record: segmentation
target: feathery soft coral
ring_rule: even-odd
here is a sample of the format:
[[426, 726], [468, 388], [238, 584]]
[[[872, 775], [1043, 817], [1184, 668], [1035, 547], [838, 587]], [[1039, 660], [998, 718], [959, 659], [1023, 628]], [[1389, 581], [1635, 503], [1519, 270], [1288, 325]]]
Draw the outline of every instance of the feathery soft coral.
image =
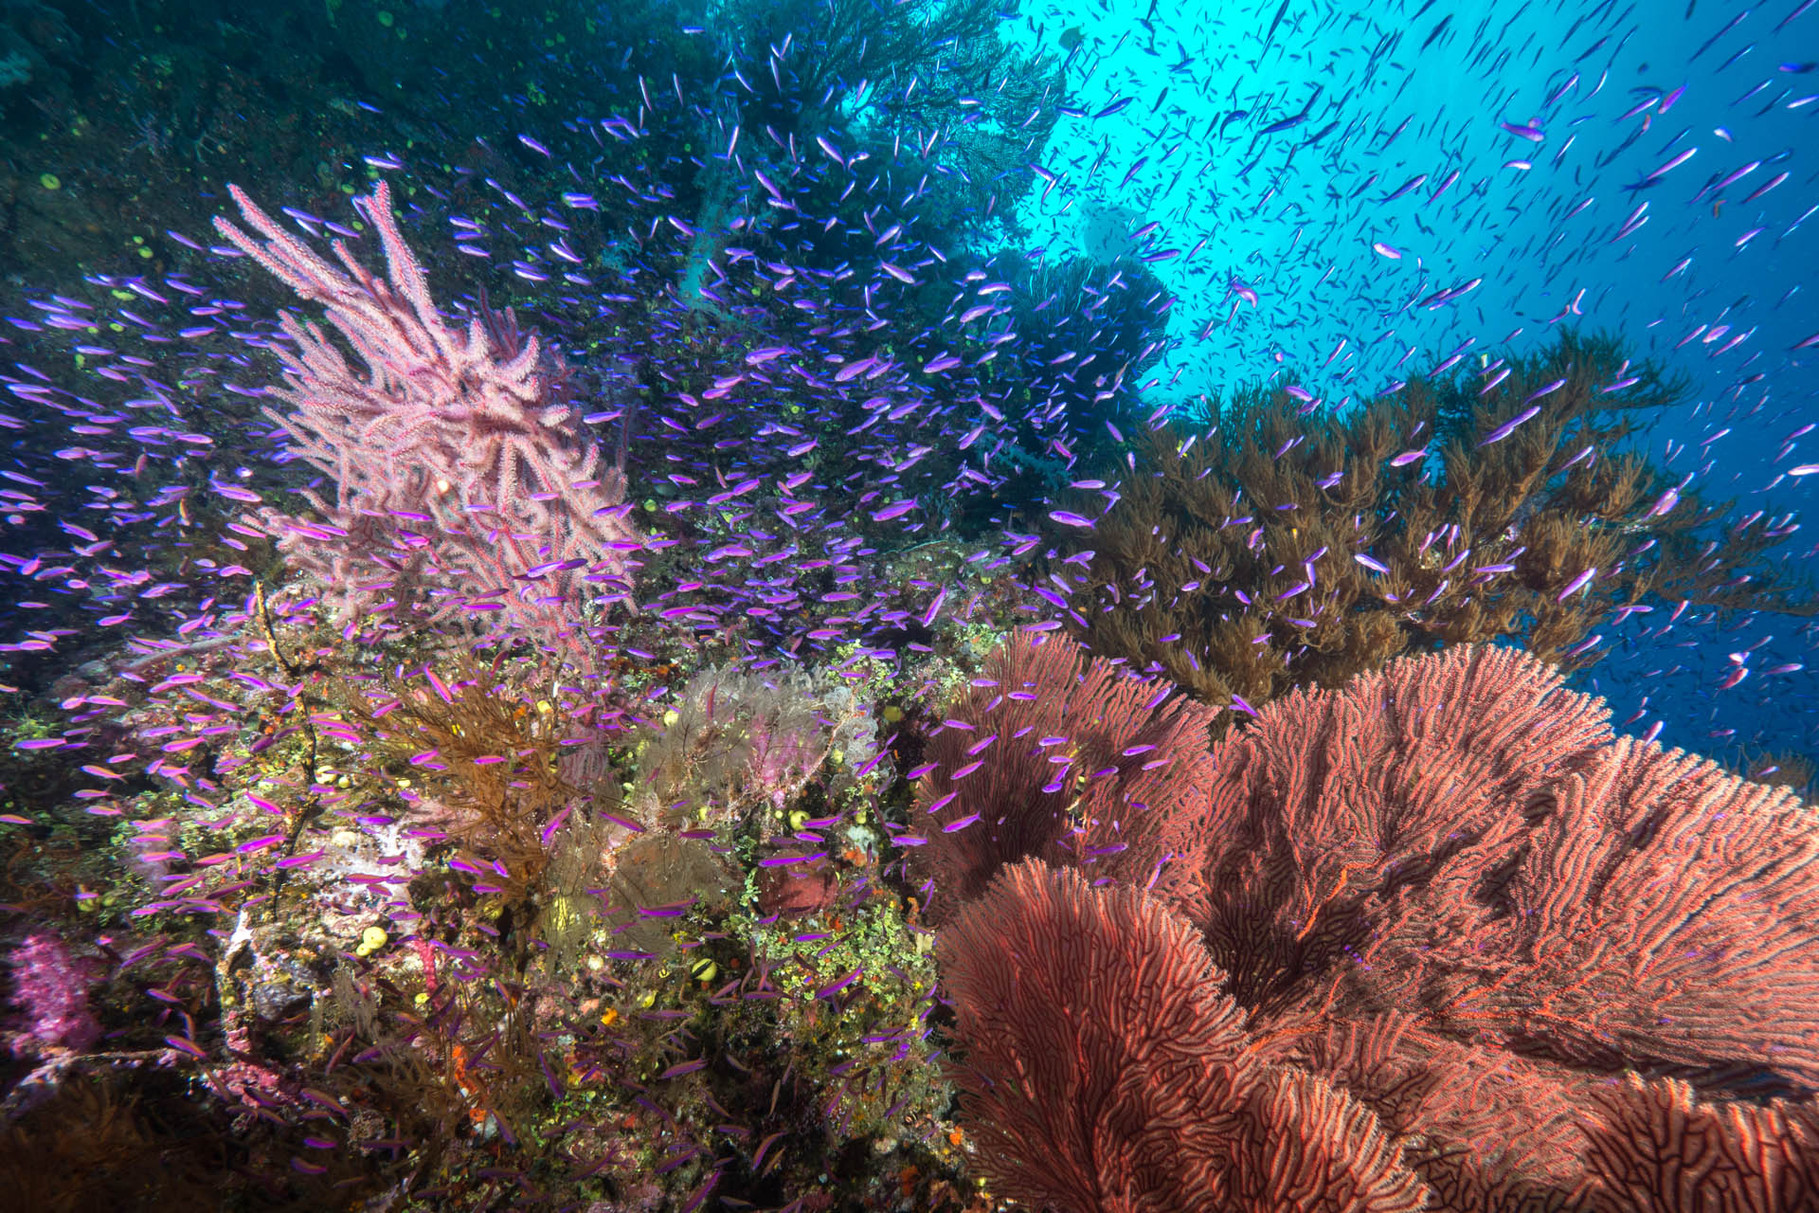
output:
[[466, 611], [494, 612], [543, 636], [569, 636], [580, 617], [583, 582], [600, 583], [624, 596], [628, 552], [640, 546], [626, 516], [624, 471], [602, 464], [565, 397], [566, 367], [535, 335], [520, 334], [512, 314], [483, 311], [463, 329], [445, 322], [430, 295], [424, 272], [397, 227], [387, 185], [381, 181], [363, 204], [385, 251], [389, 279], [376, 276], [336, 240], [337, 267], [285, 230], [235, 186], [231, 192], [254, 236], [223, 217], [216, 221], [221, 234], [305, 299], [319, 304], [361, 365], [356, 368], [320, 325], [285, 314], [280, 325], [297, 350], [280, 349], [286, 385], [271, 389], [293, 411], [266, 411], [290, 436], [292, 453], [337, 481], [335, 501], [305, 491], [321, 520], [298, 519], [267, 509], [258, 520], [294, 561], [316, 575], [353, 610], [385, 603], [439, 617]]

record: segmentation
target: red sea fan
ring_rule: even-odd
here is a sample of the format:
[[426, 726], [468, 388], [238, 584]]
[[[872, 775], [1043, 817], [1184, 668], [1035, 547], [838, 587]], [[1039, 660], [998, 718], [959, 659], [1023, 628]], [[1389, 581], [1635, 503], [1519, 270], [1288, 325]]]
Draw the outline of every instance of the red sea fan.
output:
[[1087, 865], [1092, 874], [1146, 884], [1159, 879], [1164, 888], [1199, 877], [1197, 866], [1164, 864], [1176, 842], [1176, 832], [1195, 820], [1213, 775], [1206, 743], [1214, 710], [1176, 694], [1166, 681], [1137, 678], [1102, 658], [1085, 662], [1080, 644], [1059, 634], [1036, 638], [1021, 634], [1001, 646], [931, 739], [924, 756], [934, 765], [917, 783], [917, 818], [934, 813], [924, 863], [942, 892], [963, 901], [979, 894], [1001, 866], [1033, 854], [1053, 863]]
[[445, 323], [429, 294], [426, 277], [395, 223], [387, 185], [381, 181], [364, 204], [385, 252], [390, 280], [375, 276], [337, 240], [338, 268], [282, 228], [237, 188], [231, 190], [245, 220], [263, 242], [226, 219], [216, 219], [221, 234], [305, 299], [325, 305], [327, 319], [362, 364], [355, 368], [319, 325], [284, 315], [281, 324], [297, 351], [280, 348], [286, 386], [271, 390], [294, 411], [266, 411], [289, 434], [293, 453], [337, 482], [335, 501], [305, 492], [322, 519], [303, 520], [264, 510], [259, 520], [291, 558], [342, 596], [350, 611], [384, 602], [441, 616], [477, 606], [544, 633], [566, 633], [579, 618], [581, 582], [603, 583], [624, 595], [627, 551], [638, 547], [625, 513], [623, 469], [603, 466], [563, 396], [564, 367], [534, 336], [521, 337], [509, 313], [474, 319], [464, 330]]
[[1625, 738], [1612, 744], [1602, 702], [1564, 690], [1557, 672], [1517, 650], [1462, 647], [1438, 656], [1407, 659], [1332, 692], [1300, 692], [1265, 708], [1255, 724], [1223, 742], [1204, 832], [1206, 899], [1180, 907], [1204, 929], [1214, 961], [1232, 974], [1231, 993], [1254, 1014], [1353, 1019], [1395, 1011], [1415, 1013], [1437, 1034], [1602, 1073], [1629, 1066], [1669, 1068], [1719, 1087], [1747, 1074], [1794, 1086], [1819, 1084], [1819, 818], [1786, 790], [1747, 783], [1698, 758]]
[[1767, 1106], [1700, 1103], [1689, 1085], [1673, 1080], [1648, 1084], [1633, 1076], [1592, 1096], [1600, 1114], [1587, 1125], [1587, 1164], [1593, 1209], [1611, 1213], [1802, 1213], [1819, 1207], [1819, 1108], [1773, 1101]]
[[1192, 929], [1139, 891], [1126, 887], [1090, 888], [1080, 873], [1029, 861], [1010, 867], [943, 932], [937, 945], [966, 1057], [954, 1071], [993, 1191], [1028, 1206], [1072, 1213], [1293, 1213], [1409, 1213], [1424, 1206], [1425, 1190], [1369, 1110], [1312, 1075], [1260, 1064], [1245, 1032], [1245, 1014], [1219, 989], [1221, 980]]

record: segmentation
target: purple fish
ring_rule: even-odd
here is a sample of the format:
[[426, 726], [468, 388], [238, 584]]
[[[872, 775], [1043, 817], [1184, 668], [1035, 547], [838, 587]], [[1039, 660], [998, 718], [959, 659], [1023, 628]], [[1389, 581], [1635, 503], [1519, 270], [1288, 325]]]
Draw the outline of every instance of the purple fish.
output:
[[1573, 578], [1557, 596], [1556, 601], [1562, 603], [1569, 597], [1589, 584], [1598, 572], [1597, 568], [1593, 567], [1585, 570]]
[[1541, 406], [1536, 405], [1529, 408], [1492, 432], [1477, 445], [1481, 447], [1499, 442], [1510, 435], [1515, 429], [1538, 414]]
[[1680, 500], [1680, 494], [1677, 488], [1670, 487], [1663, 493], [1644, 515], [1644, 520], [1663, 516], [1673, 510]]

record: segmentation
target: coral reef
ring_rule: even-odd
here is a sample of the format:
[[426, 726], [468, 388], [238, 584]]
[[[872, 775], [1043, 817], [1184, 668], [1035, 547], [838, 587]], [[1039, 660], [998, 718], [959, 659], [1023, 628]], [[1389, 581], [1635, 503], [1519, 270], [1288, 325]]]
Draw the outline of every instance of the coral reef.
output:
[[[1655, 611], [1686, 629], [1741, 609], [1808, 612], [1805, 590], [1769, 571], [1794, 521], [1705, 503], [1632, 441], [1680, 389], [1600, 337], [1414, 380], [1355, 412], [1325, 411], [1291, 375], [1234, 395], [1204, 434], [1167, 420], [1176, 274], [1197, 257], [1121, 190], [1180, 148], [1071, 176], [1049, 133], [1145, 108], [1068, 96], [1110, 44], [1078, 27], [1027, 43], [986, 0], [489, 3], [235, 5], [219, 0], [54, 7], [22, 0], [0, 26], [7, 467], [0, 493], [0, 899], [9, 918], [0, 1058], [0, 1185], [33, 1209], [136, 1208], [987, 1213], [1022, 1208], [1761, 1213], [1812, 1204], [1818, 1026], [1810, 808], [1688, 756], [1613, 736], [1604, 706], [1562, 684]], [[1082, 205], [1091, 260], [1027, 239], [1019, 202]], [[1804, 785], [1812, 766], [1773, 737], [1749, 739], [1760, 780]]]

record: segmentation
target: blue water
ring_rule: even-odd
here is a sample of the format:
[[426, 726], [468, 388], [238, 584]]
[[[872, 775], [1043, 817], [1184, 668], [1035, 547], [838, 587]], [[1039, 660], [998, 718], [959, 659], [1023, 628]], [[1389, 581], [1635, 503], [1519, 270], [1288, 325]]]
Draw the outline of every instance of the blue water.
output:
[[[1141, 420], [1167, 411], [1205, 421], [1234, 387], [1261, 382], [1293, 387], [1333, 409], [1354, 408], [1458, 355], [1461, 369], [1546, 348], [1563, 325], [1606, 330], [1688, 380], [1688, 396], [1640, 440], [1651, 457], [1712, 499], [1735, 499], [1735, 516], [1811, 511], [1819, 459], [1814, 373], [1819, 317], [1811, 283], [1819, 224], [1812, 122], [1819, 109], [1819, 7], [1783, 0], [1748, 8], [1704, 0], [1546, 5], [1534, 1], [1197, 4], [1152, 0], [1083, 6], [1031, 2], [1005, 14], [998, 33], [1052, 81], [1025, 149], [996, 163], [958, 135], [980, 115], [1001, 136], [1006, 115], [965, 96], [949, 112], [916, 116], [862, 172], [809, 139], [830, 111], [834, 145], [881, 131], [920, 81], [943, 81], [945, 48], [909, 65], [842, 51], [878, 79], [834, 79], [797, 145], [760, 132], [762, 76], [784, 61], [797, 81], [815, 76], [825, 30], [789, 6], [765, 6], [790, 33], [734, 47], [736, 21], [714, 25], [692, 4], [656, 6], [651, 58], [696, 73], [667, 91], [601, 66], [613, 113], [555, 117], [518, 91], [458, 140], [487, 141], [487, 171], [387, 145], [366, 149], [370, 175], [397, 174], [412, 235], [461, 292], [487, 280], [477, 260], [452, 254], [445, 223], [467, 208], [497, 228], [493, 284], [531, 284], [517, 301], [558, 334], [594, 337], [631, 313], [675, 380], [722, 373], [759, 342], [794, 351], [740, 387], [734, 429], [774, 408], [796, 402], [793, 360], [821, 368], [873, 354], [879, 326], [904, 364], [868, 391], [902, 396], [884, 425], [844, 449], [892, 466], [856, 503], [914, 535], [943, 526], [934, 504], [985, 496], [977, 517], [1028, 504], [981, 473], [960, 487], [919, 479], [917, 441], [968, 447], [969, 393], [999, 395], [978, 330], [950, 315], [920, 332], [910, 273], [882, 258], [922, 258], [926, 280], [960, 279], [948, 257], [1016, 279], [1005, 263], [1057, 266], [1090, 254], [1100, 285], [1134, 260], [1171, 297], [1162, 349], [1115, 403]], [[1799, 616], [1690, 610], [1667, 631], [1665, 604], [1604, 630], [1604, 659], [1580, 684], [1609, 696], [1623, 726], [1706, 754], [1819, 748], [1813, 629]], [[270, 436], [250, 406], [207, 437], [173, 424], [154, 450], [84, 436], [98, 450], [57, 450], [81, 400], [40, 408], [41, 436], [18, 449], [24, 490], [60, 489], [82, 459], [116, 482], [146, 456], [264, 485]], [[765, 256], [847, 266], [813, 288], [858, 325], [817, 333], [781, 308], [705, 351], [671, 336], [742, 289], [767, 299], [796, 277], [726, 257], [705, 277], [742, 209]], [[151, 353], [179, 364], [221, 337], [188, 339], [190, 284], [164, 290], [159, 312], [113, 264], [97, 295], [129, 347], [139, 326], [167, 325]], [[697, 483], [735, 440], [710, 431], [729, 410], [662, 391], [665, 446], [641, 471], [653, 493], [688, 459]], [[1098, 322], [1083, 308], [1061, 321], [999, 326], [990, 338], [1051, 367]], [[597, 232], [560, 190], [594, 190], [622, 205], [627, 172], [645, 189], [638, 226]], [[65, 535], [45, 524], [42, 553], [20, 539], [5, 575], [63, 572]], [[174, 496], [140, 502], [132, 494], [75, 504], [166, 529]], [[971, 171], [998, 210], [948, 215], [941, 177]], [[186, 239], [199, 280], [231, 290], [201, 221]], [[840, 203], [862, 187], [868, 213], [813, 254]], [[805, 405], [821, 426], [851, 402], [840, 383]], [[1795, 538], [1779, 567], [1808, 581], [1814, 546]], [[801, 198], [815, 223], [779, 220], [770, 188]], [[111, 585], [89, 605], [106, 626], [128, 619]], [[48, 611], [35, 596], [78, 592], [32, 581], [16, 605]], [[770, 449], [739, 474], [771, 476], [781, 466]], [[271, 209], [304, 200], [302, 183], [263, 198]], [[1079, 348], [1073, 370], [1129, 351]], [[30, 383], [10, 386], [36, 408], [54, 399]], [[8, 627], [44, 625], [0, 602]], [[256, 453], [208, 462], [208, 444]], [[93, 383], [80, 387], [115, 402], [118, 383]], [[547, 240], [572, 228], [577, 252]], [[159, 402], [145, 397], [119, 405], [135, 414]], [[228, 206], [212, 185], [201, 209]], [[230, 385], [250, 393], [265, 371]], [[712, 138], [717, 152], [672, 137]], [[891, 174], [896, 195], [870, 195]]]
[[[1144, 379], [1146, 399], [1189, 402], [1247, 382], [1299, 383], [1334, 405], [1365, 400], [1471, 342], [1467, 355], [1527, 354], [1548, 345], [1560, 323], [1618, 332], [1632, 350], [1690, 378], [1691, 394], [1648, 435], [1647, 448], [1714, 498], [1736, 498], [1738, 511], [1810, 512], [1819, 478], [1787, 477], [1788, 469], [1819, 459], [1819, 431], [1786, 444], [1787, 435], [1819, 417], [1819, 348], [1791, 348], [1819, 331], [1813, 276], [1819, 257], [1815, 148], [1819, 143], [1819, 11], [1792, 0], [1757, 6], [1671, 2], [1322, 4], [1299, 0], [1201, 6], [1158, 0], [1155, 5], [1026, 5], [1011, 26], [1024, 44], [1062, 57], [1062, 31], [1079, 30], [1066, 78], [1082, 117], [1063, 117], [1040, 160], [1054, 187], [1032, 189], [1018, 214], [1037, 248], [1116, 247], [1142, 257], [1175, 294], [1168, 354]], [[1647, 616], [1606, 639], [1616, 651], [1585, 683], [1611, 695], [1620, 721], [1650, 695], [1638, 732], [1660, 718], [1665, 742], [1712, 753], [1736, 746], [1812, 748], [1818, 740], [1810, 670], [1767, 678], [1760, 670], [1807, 659], [1813, 636], [1800, 618], [1745, 617], [1640, 640]], [[1718, 693], [1738, 651], [1753, 676]], [[1301, 123], [1265, 136], [1260, 129], [1304, 115]], [[1433, 295], [1475, 283], [1449, 302]], [[1788, 554], [1810, 560], [1811, 542]]]

